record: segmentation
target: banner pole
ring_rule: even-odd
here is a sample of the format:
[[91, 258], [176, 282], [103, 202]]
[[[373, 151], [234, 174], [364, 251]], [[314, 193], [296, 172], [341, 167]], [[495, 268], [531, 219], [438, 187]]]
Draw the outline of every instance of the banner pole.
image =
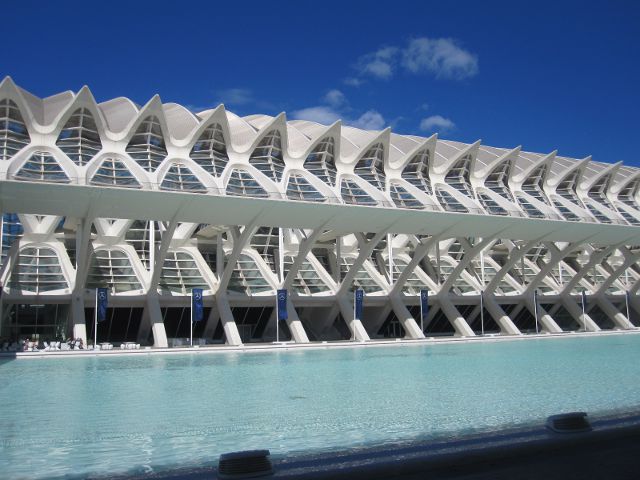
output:
[[420, 312], [421, 326], [421, 330], [424, 334], [424, 327], [423, 323], [424, 321], [423, 306], [423, 302], [421, 297], [420, 300]]
[[534, 313], [535, 317], [536, 333], [537, 334], [539, 333], [538, 320], [538, 307], [537, 302], [538, 304], [537, 292], [538, 291], [534, 290]]
[[94, 319], [94, 351], [97, 351], [97, 327], [98, 321], [97, 323], [98, 311], [98, 290], [96, 287], [95, 294], [95, 298]]
[[276, 343], [279, 343], [279, 323], [280, 313], [279, 304], [278, 293], [276, 296]]
[[190, 301], [190, 347], [193, 347], [193, 290], [191, 290]]
[[484, 315], [483, 296], [483, 292], [481, 289], [480, 296], [480, 306], [481, 326], [481, 334], [484, 335]]
[[631, 324], [629, 310], [629, 291], [627, 291], [625, 292], [626, 312], [627, 316], [628, 328], [631, 329]]
[[584, 291], [582, 293], [582, 318], [584, 326], [584, 331], [587, 332], [586, 314], [585, 303], [585, 299], [586, 295]]

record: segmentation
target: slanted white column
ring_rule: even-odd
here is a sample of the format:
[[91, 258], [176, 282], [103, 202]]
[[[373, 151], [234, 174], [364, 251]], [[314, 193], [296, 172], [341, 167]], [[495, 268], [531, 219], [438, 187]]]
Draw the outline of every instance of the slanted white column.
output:
[[[351, 284], [356, 274], [371, 254], [375, 247], [386, 234], [386, 231], [382, 231], [375, 234], [375, 235], [372, 239], [367, 241], [362, 237], [358, 240], [359, 248], [358, 255], [354, 262], [341, 280], [337, 296], [344, 295], [350, 291]], [[340, 265], [338, 265], [339, 270]]]
[[[175, 218], [169, 222], [168, 228], [163, 232], [159, 248], [155, 251], [155, 243], [150, 243], [150, 252], [154, 252], [150, 263], [152, 267], [151, 278], [147, 293], [146, 304], [152, 331], [154, 342], [154, 347], [164, 348], [168, 347], [168, 342], [159, 301], [157, 290], [163, 267], [170, 244], [178, 224]], [[151, 231], [155, 231], [153, 225], [150, 226]]]
[[[294, 261], [289, 270], [286, 277], [282, 283], [282, 288], [289, 290], [299, 270], [303, 264], [307, 256], [312, 249], [316, 242], [318, 237], [322, 234], [323, 228], [321, 227], [316, 229], [299, 245], [298, 252], [294, 259]], [[298, 316], [290, 296], [287, 301], [287, 311], [288, 315], [287, 324], [292, 335], [293, 340], [297, 343], [310, 343], [303, 325]], [[283, 258], [283, 252], [281, 248], [280, 257]]]
[[485, 294], [483, 297], [483, 302], [484, 306], [500, 327], [503, 334], [514, 335], [522, 335], [519, 330], [502, 308], [497, 302], [494, 295], [490, 294]]
[[82, 338], [83, 344], [87, 345], [87, 334], [85, 318], [84, 290], [88, 273], [91, 250], [90, 245], [92, 218], [86, 217], [79, 220], [76, 229], [76, 276], [72, 295], [71, 310], [73, 325], [73, 338]]
[[390, 295], [389, 299], [391, 303], [394, 312], [399, 321], [402, 325], [408, 337], [412, 339], [421, 339], [425, 338], [424, 334], [421, 329], [404, 304], [400, 295]]
[[240, 335], [231, 310], [226, 293], [219, 292], [216, 296], [216, 302], [220, 316], [220, 320], [222, 323], [227, 344], [236, 346], [238, 345], [242, 345], [242, 340]]
[[618, 328], [623, 329], [628, 329], [630, 325], [630, 322], [624, 314], [616, 309], [614, 305], [604, 296], [599, 296], [595, 298], [597, 303], [605, 314], [611, 319]]
[[355, 318], [353, 304], [344, 296], [337, 297], [337, 300], [343, 317], [353, 336], [356, 341], [364, 342], [371, 340], [361, 321]]
[[537, 310], [538, 320], [539, 324], [541, 324], [543, 329], [544, 330], [550, 333], [560, 333], [563, 331], [561, 328], [539, 303], [538, 304], [537, 309], [534, 304], [534, 300], [533, 295], [528, 295], [525, 300], [526, 307], [529, 310], [531, 314], [535, 316]]
[[206, 322], [203, 332], [203, 338], [209, 338], [213, 337], [217, 324], [218, 319], [219, 321], [219, 314], [217, 310], [215, 303], [210, 311], [209, 315]]
[[163, 321], [158, 294], [157, 291], [148, 291], [146, 298], [146, 310], [147, 310], [154, 342], [152, 346], [160, 348], [168, 348], [168, 341], [165, 328]]
[[369, 257], [375, 247], [386, 234], [386, 231], [379, 231], [369, 242], [363, 239], [358, 241], [360, 249], [357, 257], [352, 265], [346, 273], [340, 284], [336, 298], [340, 310], [356, 341], [368, 341], [370, 338], [364, 326], [360, 320], [354, 318], [353, 305], [350, 300], [352, 296], [350, 290], [353, 279], [358, 271]]
[[560, 296], [562, 303], [573, 318], [583, 327], [585, 331], [592, 331], [594, 332], [602, 330], [599, 327], [587, 313], [583, 314], [582, 309], [570, 295], [566, 294]]
[[299, 318], [294, 305], [290, 297], [287, 300], [287, 313], [288, 317], [286, 321], [289, 329], [291, 333], [293, 340], [297, 343], [309, 343], [309, 340], [303, 325]]
[[455, 329], [456, 335], [465, 337], [470, 336], [475, 336], [475, 333], [464, 318], [460, 314], [449, 298], [446, 292], [438, 295], [438, 301], [441, 309]]

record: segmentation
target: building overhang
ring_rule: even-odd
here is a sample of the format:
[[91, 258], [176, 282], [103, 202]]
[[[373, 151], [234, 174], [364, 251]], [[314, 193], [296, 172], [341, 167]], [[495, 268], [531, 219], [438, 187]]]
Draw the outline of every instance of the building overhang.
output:
[[486, 237], [495, 236], [513, 239], [566, 242], [586, 242], [603, 245], [640, 244], [640, 227], [621, 225], [458, 213], [436, 211], [307, 202], [278, 199], [271, 199], [91, 186], [1, 180], [0, 185], [0, 209], [4, 212], [62, 216], [80, 218], [114, 218], [205, 223], [216, 225], [246, 225], [254, 223], [261, 226], [310, 229], [320, 228], [342, 232], [381, 232], [426, 235], [444, 234], [448, 237]]

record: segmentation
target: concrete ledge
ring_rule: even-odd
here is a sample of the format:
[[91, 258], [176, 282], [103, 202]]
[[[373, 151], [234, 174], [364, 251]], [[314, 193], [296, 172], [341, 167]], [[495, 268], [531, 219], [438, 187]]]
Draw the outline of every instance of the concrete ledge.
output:
[[[636, 479], [638, 475], [637, 456], [640, 451], [640, 414], [605, 418], [592, 421], [593, 431], [579, 434], [557, 434], [543, 427], [544, 419], [540, 419], [540, 425], [464, 437], [451, 441], [408, 442], [404, 444], [325, 453], [314, 455], [273, 456], [272, 460], [275, 474], [267, 478], [306, 479], [424, 479], [501, 479], [550, 480], [583, 479]], [[182, 469], [131, 476], [111, 477], [119, 479], [159, 479], [168, 480], [181, 479], [196, 480], [217, 478], [216, 467], [212, 465], [199, 468]]]
[[371, 340], [363, 342], [357, 341], [313, 342], [301, 344], [290, 342], [256, 343], [236, 345], [211, 345], [192, 347], [142, 348], [138, 350], [77, 350], [55, 351], [21, 352], [0, 352], [0, 358], [30, 359], [45, 358], [67, 358], [117, 356], [152, 355], [161, 354], [215, 354], [235, 352], [264, 352], [289, 350], [351, 348], [388, 347], [449, 344], [462, 343], [517, 341], [525, 341], [533, 339], [554, 339], [635, 334], [640, 334], [640, 327], [629, 330], [618, 330], [591, 332], [573, 332], [511, 335], [489, 334], [484, 336], [464, 337], [429, 337], [422, 339], [397, 339]]

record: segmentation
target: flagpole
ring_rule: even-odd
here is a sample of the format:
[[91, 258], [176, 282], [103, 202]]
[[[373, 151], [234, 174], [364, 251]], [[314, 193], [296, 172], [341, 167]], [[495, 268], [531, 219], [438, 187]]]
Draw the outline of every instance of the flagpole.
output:
[[626, 311], [628, 324], [628, 328], [631, 329], [631, 324], [629, 310], [629, 291], [625, 291]]
[[279, 343], [279, 319], [280, 315], [279, 304], [278, 294], [276, 294], [276, 343]]
[[586, 295], [584, 291], [582, 293], [582, 314], [584, 327], [584, 331], [587, 332], [586, 314], [585, 305], [585, 299]]
[[421, 326], [421, 330], [424, 334], [424, 327], [423, 323], [424, 319], [423, 310], [423, 305], [422, 294], [421, 292], [420, 303], [420, 312]]
[[353, 323], [354, 327], [350, 330], [353, 330], [352, 335], [353, 336], [352, 340], [355, 341], [356, 339], [355, 330], [356, 310], [356, 304], [357, 292], [357, 288], [354, 292], [353, 309], [353, 317], [354, 321]]
[[537, 295], [537, 291], [535, 289], [533, 294], [534, 298], [534, 311], [536, 330], [536, 334], [540, 333], [539, 332], [538, 321], [538, 307], [537, 303], [538, 303]]
[[481, 334], [484, 335], [484, 315], [483, 296], [483, 290], [481, 290], [480, 295], [480, 305], [481, 325]]
[[193, 347], [193, 290], [191, 290], [190, 301], [190, 347]]
[[95, 294], [95, 298], [94, 319], [94, 351], [98, 350], [97, 349], [97, 327], [98, 321], [97, 323], [98, 311], [98, 290], [96, 287]]

